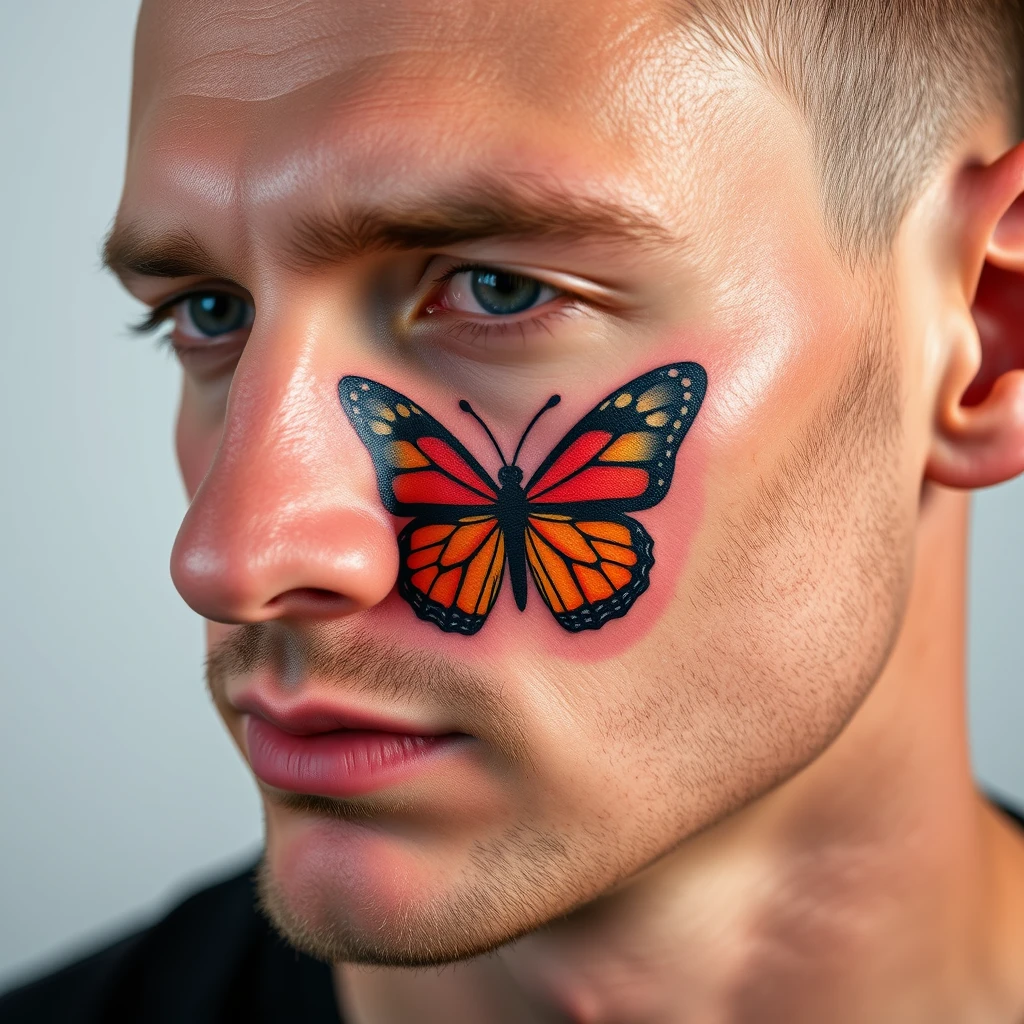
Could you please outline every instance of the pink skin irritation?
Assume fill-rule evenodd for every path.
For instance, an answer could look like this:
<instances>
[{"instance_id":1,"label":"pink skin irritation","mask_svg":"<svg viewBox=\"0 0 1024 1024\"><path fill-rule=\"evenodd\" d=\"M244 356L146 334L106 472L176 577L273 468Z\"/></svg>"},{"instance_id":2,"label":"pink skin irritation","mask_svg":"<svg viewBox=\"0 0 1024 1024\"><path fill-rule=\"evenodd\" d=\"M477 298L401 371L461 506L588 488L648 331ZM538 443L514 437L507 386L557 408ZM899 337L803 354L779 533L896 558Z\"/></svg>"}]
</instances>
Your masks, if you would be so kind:
<instances>
[{"instance_id":1,"label":"pink skin irritation","mask_svg":"<svg viewBox=\"0 0 1024 1024\"><path fill-rule=\"evenodd\" d=\"M564 388L562 403L540 419L525 444L519 460L526 481L564 434L617 386L660 365L683 361L697 362L708 370L708 391L702 408L678 450L672 484L666 497L654 507L631 515L647 529L655 544L649 586L624 616L605 622L600 629L571 633L559 625L529 577L526 609L521 612L516 606L506 571L499 595L481 630L472 636L444 632L432 623L420 619L395 589L370 614L383 635L406 637L408 645L468 661L489 661L506 653L511 645L527 645L560 659L585 664L616 657L643 639L661 618L675 593L694 537L703 516L706 443L702 422L716 382L715 370L707 367L711 344L680 343L678 338L665 344L663 358L654 357L603 385L593 387L593 398L581 399L573 395L574 388ZM458 419L457 396L449 403L455 414L427 402L428 411L453 432L489 473L495 478L497 453L475 435L483 432L467 417L465 426ZM505 430L488 423L505 449L510 434L517 439L523 425L509 425ZM394 519L397 535L409 519ZM539 397L538 406L549 396L545 394Z\"/></svg>"}]
</instances>

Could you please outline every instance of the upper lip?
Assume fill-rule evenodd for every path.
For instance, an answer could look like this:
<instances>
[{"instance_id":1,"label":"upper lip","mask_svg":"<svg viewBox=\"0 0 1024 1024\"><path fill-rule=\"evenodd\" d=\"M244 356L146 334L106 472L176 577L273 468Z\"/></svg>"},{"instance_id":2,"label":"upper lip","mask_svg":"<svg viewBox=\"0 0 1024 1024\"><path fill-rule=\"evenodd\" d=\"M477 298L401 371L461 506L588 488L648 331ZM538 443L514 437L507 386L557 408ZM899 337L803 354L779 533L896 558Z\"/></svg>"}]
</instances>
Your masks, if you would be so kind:
<instances>
[{"instance_id":1,"label":"upper lip","mask_svg":"<svg viewBox=\"0 0 1024 1024\"><path fill-rule=\"evenodd\" d=\"M242 693L232 702L237 710L258 716L287 732L298 735L309 735L341 730L358 730L424 736L445 734L445 730L426 728L400 719L389 719L373 713L353 708L344 708L325 702L308 698L297 701L282 702L270 701L256 692Z\"/></svg>"}]
</instances>

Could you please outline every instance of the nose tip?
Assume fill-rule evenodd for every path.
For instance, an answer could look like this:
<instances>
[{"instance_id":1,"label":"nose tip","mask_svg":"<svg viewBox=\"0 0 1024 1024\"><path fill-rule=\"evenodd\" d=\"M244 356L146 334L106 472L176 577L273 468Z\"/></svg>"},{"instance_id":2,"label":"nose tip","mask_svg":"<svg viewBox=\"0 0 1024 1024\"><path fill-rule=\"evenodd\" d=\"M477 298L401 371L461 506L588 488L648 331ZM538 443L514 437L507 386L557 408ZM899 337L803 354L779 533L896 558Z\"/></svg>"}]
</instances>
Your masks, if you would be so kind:
<instances>
[{"instance_id":1,"label":"nose tip","mask_svg":"<svg viewBox=\"0 0 1024 1024\"><path fill-rule=\"evenodd\" d=\"M238 502L222 503L200 489L184 520L172 551L171 574L175 585L188 604L206 619L232 624L249 623L281 618L328 618L350 615L373 607L388 595L397 573L397 551L393 529L381 515L351 507L300 507L286 502L260 515L247 514Z\"/></svg>"},{"instance_id":2,"label":"nose tip","mask_svg":"<svg viewBox=\"0 0 1024 1024\"><path fill-rule=\"evenodd\" d=\"M176 537L171 558L171 579L186 602L204 618L235 625L279 618L348 616L374 607L392 591L398 572L398 550L393 522L381 504L371 463L358 438L345 421L337 396L337 380L330 367L317 364L324 347L310 344L310 352L294 351L285 343L292 335L284 331L273 338L278 344L249 347L237 366L215 446L211 434L179 429L178 451L185 479L196 491ZM182 421L193 425L201 417L183 402Z\"/></svg>"}]
</instances>

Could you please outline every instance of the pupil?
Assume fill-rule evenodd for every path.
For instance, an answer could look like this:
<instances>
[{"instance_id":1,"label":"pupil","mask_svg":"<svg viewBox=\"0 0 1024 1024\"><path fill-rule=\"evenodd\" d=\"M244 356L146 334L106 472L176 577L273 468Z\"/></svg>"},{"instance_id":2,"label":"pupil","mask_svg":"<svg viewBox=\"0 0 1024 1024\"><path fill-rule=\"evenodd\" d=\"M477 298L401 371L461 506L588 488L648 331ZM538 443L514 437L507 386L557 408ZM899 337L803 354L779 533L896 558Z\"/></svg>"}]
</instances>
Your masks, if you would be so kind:
<instances>
[{"instance_id":1,"label":"pupil","mask_svg":"<svg viewBox=\"0 0 1024 1024\"><path fill-rule=\"evenodd\" d=\"M238 297L225 293L209 293L191 297L188 304L188 311L194 325L202 333L208 336L214 336L230 332L246 326L247 318L247 304Z\"/></svg>"},{"instance_id":2,"label":"pupil","mask_svg":"<svg viewBox=\"0 0 1024 1024\"><path fill-rule=\"evenodd\" d=\"M525 276L494 270L480 270L472 272L471 285L474 297L487 312L495 314L513 314L527 310L536 302L542 287L539 281Z\"/></svg>"}]
</instances>

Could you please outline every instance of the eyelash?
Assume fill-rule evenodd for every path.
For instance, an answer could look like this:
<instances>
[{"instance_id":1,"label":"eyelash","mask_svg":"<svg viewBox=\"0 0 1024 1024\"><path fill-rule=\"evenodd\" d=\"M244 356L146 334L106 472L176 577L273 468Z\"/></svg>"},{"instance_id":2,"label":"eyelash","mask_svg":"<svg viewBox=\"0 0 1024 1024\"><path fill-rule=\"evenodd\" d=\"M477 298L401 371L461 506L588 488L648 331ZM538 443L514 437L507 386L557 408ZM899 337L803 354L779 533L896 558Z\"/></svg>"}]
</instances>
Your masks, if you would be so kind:
<instances>
[{"instance_id":1,"label":"eyelash","mask_svg":"<svg viewBox=\"0 0 1024 1024\"><path fill-rule=\"evenodd\" d=\"M564 308L557 308L527 320L514 320L509 316L486 321L463 320L451 329L454 333L462 334L468 332L474 337L508 331L518 331L525 337L525 324L542 326L547 329L547 320L566 314ZM129 329L133 334L148 335L153 333L172 316L176 307L193 297L224 290L215 288L198 288L175 295L161 303L136 322L129 324ZM438 290L460 274L475 271L501 269L490 264L466 262L452 266L433 281L432 293ZM172 335L168 333L156 338L158 346L175 348ZM562 291L562 296L572 298L571 293ZM550 300L543 305L552 304Z\"/></svg>"},{"instance_id":2,"label":"eyelash","mask_svg":"<svg viewBox=\"0 0 1024 1024\"><path fill-rule=\"evenodd\" d=\"M152 333L164 322L169 318L175 306L189 297L188 292L186 294L160 304L140 319L128 325L128 329L134 334L145 335ZM166 340L161 337L161 341Z\"/></svg>"}]
</instances>

